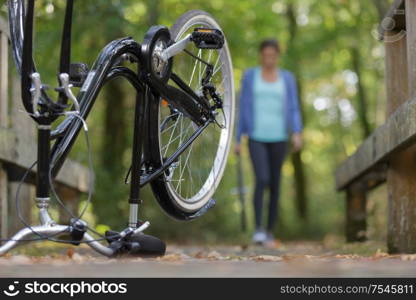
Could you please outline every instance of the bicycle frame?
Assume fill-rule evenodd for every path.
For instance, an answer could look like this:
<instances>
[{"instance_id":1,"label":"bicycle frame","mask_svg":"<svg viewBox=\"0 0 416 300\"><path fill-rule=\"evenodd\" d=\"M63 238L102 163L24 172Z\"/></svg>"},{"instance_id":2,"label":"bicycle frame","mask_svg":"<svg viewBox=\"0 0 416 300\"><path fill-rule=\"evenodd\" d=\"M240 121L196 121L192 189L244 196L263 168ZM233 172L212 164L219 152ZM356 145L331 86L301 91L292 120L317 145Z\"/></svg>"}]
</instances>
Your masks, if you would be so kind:
<instances>
[{"instance_id":1,"label":"bicycle frame","mask_svg":"<svg viewBox=\"0 0 416 300\"><path fill-rule=\"evenodd\" d=\"M130 206L129 232L143 230L148 226L138 222L138 206L140 202L140 188L149 182L158 178L192 143L212 121L206 117L206 103L185 88L181 90L167 84L167 80L171 75L162 80L149 76L151 72L149 68L154 43L158 38L169 35L169 31L163 26L152 26L145 37L142 45L131 38L124 38L110 42L101 52L87 76L77 96L79 103L79 116L83 119L87 118L101 89L106 82L120 77L126 79L134 88L136 93L130 190L129 202ZM24 106L38 124L38 165L36 187L36 199L40 212L41 226L33 227L36 232L27 228L16 234L13 239L0 248L0 255L16 246L18 240L37 232L55 235L72 233L75 227L80 226L80 219L68 226L56 224L49 216L47 212L49 201L49 172L56 176L61 168L83 125L83 121L71 114L51 132L51 124L60 116L49 113L42 105L39 116L34 110L32 90L34 89L31 76L36 70L32 55L34 0L29 0L26 13L21 0L9 0L9 18L14 58L22 79L22 98ZM147 160L147 151L149 144L146 124L151 112L157 107L161 96L169 98L177 109L187 114L199 127L190 138L186 141L160 166L155 166ZM71 23L73 0L68 0L62 40L60 71L68 74L70 62ZM82 239L100 253L110 256L114 253L101 244L93 240L89 234L84 232ZM208 202L205 206L193 214L176 217L186 219L191 219L199 216L212 206L212 202ZM130 59L138 63L137 72L119 65L120 61ZM59 94L59 99L56 103L58 109L68 103L68 96L61 87ZM44 89L40 89L40 103L45 106L50 100ZM185 85L177 75L173 74L175 82ZM140 174L143 162L147 173ZM145 161L141 161L143 149ZM51 149L50 143L55 140ZM177 212L171 211L172 216Z\"/></svg>"},{"instance_id":2,"label":"bicycle frame","mask_svg":"<svg viewBox=\"0 0 416 300\"><path fill-rule=\"evenodd\" d=\"M114 66L119 60L126 56L134 57L137 61L142 61L142 65L146 64L145 59L142 54L142 46L134 40L130 38L124 38L111 42L103 49L89 72L84 84L81 88L80 92L77 96L80 104L80 116L85 119L87 118L103 85L108 81L118 77L123 77L133 86L138 94L144 95L147 87L156 95L160 94L160 90L165 90L166 94L173 92L180 93L180 95L189 101L177 101L175 102L180 108L183 104L183 110L190 111L193 115L195 120L199 120L201 116L198 105L203 106L205 103L194 103L201 100L195 94L183 92L170 86L166 92L166 86L159 82L144 80L144 76L140 71L146 72L146 70L141 70L140 64L136 73L126 67ZM74 116L70 116L55 128L51 133L51 139L56 139L51 152L51 164L53 168L53 175L56 176L63 164L82 127L82 122ZM25 49L22 37L26 35L23 28L23 22L20 22L24 14L23 7L20 1L14 1L8 8L13 11L9 13L17 17L10 19L10 27L12 31L14 55L16 64L23 63L21 52ZM175 159L185 151L190 144L199 136L209 123L206 121L200 122L200 126L184 145L178 148L176 152L161 166L146 177L145 175L140 182L141 187L157 177L170 166ZM67 28L71 26L66 15L65 25L63 32L63 40L66 41L66 47L69 47L68 41L71 39L65 35L70 34L71 30ZM154 26L154 30L149 30L148 39L149 39L160 30L160 26ZM68 1L67 5L72 11L72 1ZM61 65L63 65L62 60L66 60L67 56L61 56ZM23 90L29 90L28 86L21 85ZM70 53L70 50L61 50L61 53ZM27 102L31 102L31 98L22 100ZM33 26L26 30L32 32ZM25 107L30 107L30 103L26 103ZM35 69L26 67L26 70ZM176 75L175 79L180 80ZM31 22L26 22L27 26ZM30 52L28 57L32 56ZM143 98L142 101L148 101ZM47 94L43 92L43 96ZM142 114L146 118L146 114ZM172 97L171 94L167 97Z\"/></svg>"}]
</instances>

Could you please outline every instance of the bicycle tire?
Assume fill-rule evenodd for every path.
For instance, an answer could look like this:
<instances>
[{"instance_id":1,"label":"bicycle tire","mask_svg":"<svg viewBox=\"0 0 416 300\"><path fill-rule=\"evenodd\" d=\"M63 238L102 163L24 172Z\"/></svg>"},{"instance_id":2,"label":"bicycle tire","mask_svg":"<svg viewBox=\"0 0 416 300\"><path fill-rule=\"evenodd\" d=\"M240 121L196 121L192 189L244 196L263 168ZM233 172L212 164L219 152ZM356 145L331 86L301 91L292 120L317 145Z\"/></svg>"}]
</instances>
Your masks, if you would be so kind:
<instances>
[{"instance_id":1,"label":"bicycle tire","mask_svg":"<svg viewBox=\"0 0 416 300\"><path fill-rule=\"evenodd\" d=\"M217 55L217 59L220 63L216 71L220 79L224 78L220 83L223 93L224 112L223 119L225 127L216 134L215 123L210 124L211 129L206 129L193 143L199 144L195 148L207 151L207 142L203 139L219 136L218 145L210 154L215 153L212 166L205 180L201 170L187 168L189 173L187 185L190 191L189 185L193 184L193 178L200 176L201 188L195 187L196 193L190 192L187 197L183 191L179 192L173 180L177 167L174 171L170 169L162 174L158 180L151 181L151 186L154 194L159 203L170 215L177 219L186 220L201 215L200 211L206 209L223 175L229 152L233 133L234 115L234 83L232 73L232 62L226 39L221 50L207 50L209 59ZM163 148L163 133L160 128L165 119L162 119L163 99L155 99L157 103L151 111L149 131L150 143L152 150L149 154L152 165L160 166L166 157L167 148ZM192 10L182 15L170 29L171 39L175 41L181 39L188 32L196 27L205 27L221 29L217 22L209 13L199 10ZM201 159L208 160L205 156L196 157L191 145L178 159L186 158L186 162L180 172L179 185L181 181L188 160L200 168L204 167ZM179 63L180 58L176 55L173 60L173 72ZM192 44L188 45L198 52L202 58L204 54ZM181 121L188 122L195 129L195 124L193 124L182 115ZM179 147L179 144L172 146L171 153ZM199 74L201 77L201 63L199 63ZM207 171L209 167L209 162L205 162ZM192 84L194 75L192 74L190 85ZM192 161L191 152L196 158Z\"/></svg>"}]
</instances>

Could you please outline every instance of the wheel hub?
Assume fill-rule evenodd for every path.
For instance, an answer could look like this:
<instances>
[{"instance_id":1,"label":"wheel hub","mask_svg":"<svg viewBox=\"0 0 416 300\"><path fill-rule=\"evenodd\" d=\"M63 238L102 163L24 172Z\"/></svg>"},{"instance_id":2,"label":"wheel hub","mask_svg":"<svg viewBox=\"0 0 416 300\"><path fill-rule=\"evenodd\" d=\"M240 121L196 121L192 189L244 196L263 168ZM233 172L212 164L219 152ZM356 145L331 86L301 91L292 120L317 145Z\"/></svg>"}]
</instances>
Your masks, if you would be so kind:
<instances>
[{"instance_id":1,"label":"wheel hub","mask_svg":"<svg viewBox=\"0 0 416 300\"><path fill-rule=\"evenodd\" d=\"M166 73L168 65L168 62L163 61L161 57L161 54L167 47L166 43L162 40L158 40L155 45L152 55L152 67L154 71L155 74L162 78L165 73Z\"/></svg>"}]
</instances>

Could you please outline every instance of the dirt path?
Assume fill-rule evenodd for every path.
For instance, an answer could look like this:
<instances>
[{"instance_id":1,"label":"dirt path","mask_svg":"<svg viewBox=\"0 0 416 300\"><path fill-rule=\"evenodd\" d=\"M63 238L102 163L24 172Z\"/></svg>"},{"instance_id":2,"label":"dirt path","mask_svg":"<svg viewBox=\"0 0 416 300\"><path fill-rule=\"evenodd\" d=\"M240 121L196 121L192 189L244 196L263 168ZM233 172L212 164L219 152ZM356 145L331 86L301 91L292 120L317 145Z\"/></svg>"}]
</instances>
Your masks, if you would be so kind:
<instances>
[{"instance_id":1,"label":"dirt path","mask_svg":"<svg viewBox=\"0 0 416 300\"><path fill-rule=\"evenodd\" d=\"M358 277L403 277L416 276L416 255L402 255L390 256L378 249L372 255L337 254L332 250L328 249L317 243L291 243L280 249L266 249L258 247L222 246L209 247L199 246L168 246L167 255L161 258L151 259L134 258L108 259L97 255L87 248L64 248L54 249L47 255L29 255L24 251L33 251L33 249L20 250L7 257L0 258L0 277L7 277L306 277L335 277L339 276ZM344 250L337 249L337 253L348 252Z\"/></svg>"}]
</instances>

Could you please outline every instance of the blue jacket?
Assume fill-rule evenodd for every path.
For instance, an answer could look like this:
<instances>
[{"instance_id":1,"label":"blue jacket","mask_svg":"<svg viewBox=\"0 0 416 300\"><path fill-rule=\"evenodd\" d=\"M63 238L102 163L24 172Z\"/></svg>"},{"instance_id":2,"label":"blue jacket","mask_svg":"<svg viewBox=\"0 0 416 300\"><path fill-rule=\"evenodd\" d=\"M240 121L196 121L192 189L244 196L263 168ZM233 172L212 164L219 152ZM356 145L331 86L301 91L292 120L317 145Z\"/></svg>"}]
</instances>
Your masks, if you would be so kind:
<instances>
[{"instance_id":1,"label":"blue jacket","mask_svg":"<svg viewBox=\"0 0 416 300\"><path fill-rule=\"evenodd\" d=\"M253 114L253 101L254 95L253 93L255 68L249 68L244 74L242 79L240 96L239 107L239 118L237 128L237 142L239 143L243 134L251 135L253 128ZM294 75L289 71L281 69L280 68L279 73L282 77L284 81L286 90L285 104L284 105L285 109L286 127L288 131L288 135L301 132L303 127L299 106L298 91L296 81Z\"/></svg>"}]
</instances>

